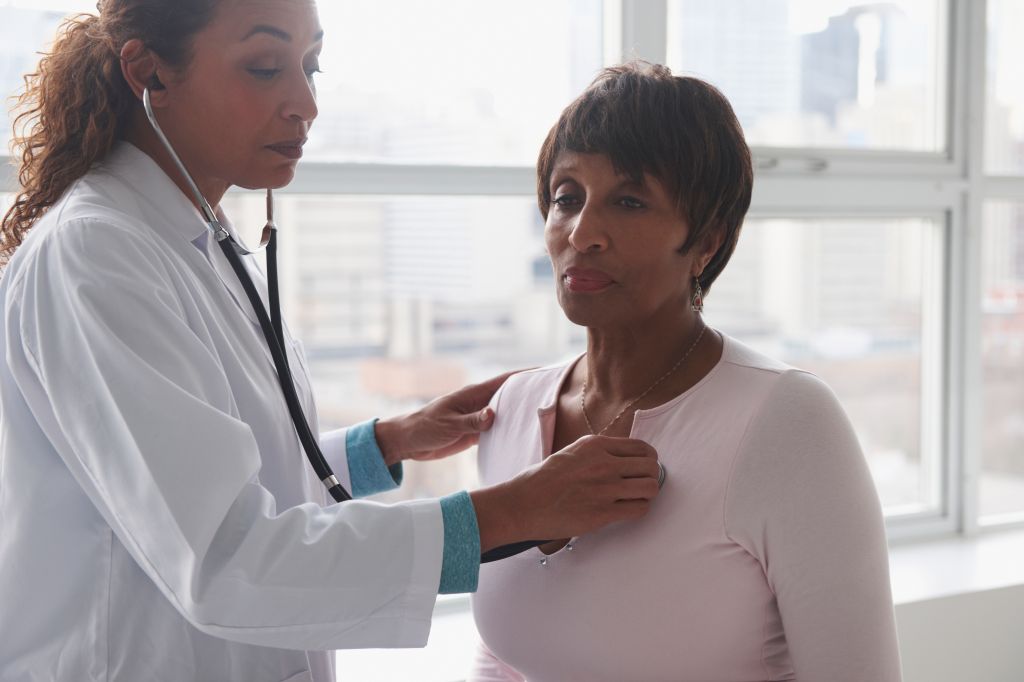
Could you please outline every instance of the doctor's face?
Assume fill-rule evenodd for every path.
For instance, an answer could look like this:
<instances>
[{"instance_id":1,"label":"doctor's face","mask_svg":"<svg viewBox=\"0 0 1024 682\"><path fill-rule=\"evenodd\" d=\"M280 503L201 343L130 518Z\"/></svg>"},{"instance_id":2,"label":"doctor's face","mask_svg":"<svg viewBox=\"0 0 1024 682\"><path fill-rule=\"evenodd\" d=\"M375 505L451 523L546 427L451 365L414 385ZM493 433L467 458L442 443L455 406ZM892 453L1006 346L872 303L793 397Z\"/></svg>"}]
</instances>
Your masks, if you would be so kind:
<instances>
[{"instance_id":1,"label":"doctor's face","mask_svg":"<svg viewBox=\"0 0 1024 682\"><path fill-rule=\"evenodd\" d=\"M209 25L195 35L191 59L186 69L167 85L165 105L157 116L194 175L214 185L235 185L252 189L283 186L290 183L310 127L317 114L314 74L319 70L318 61L323 35L313 0L223 0Z\"/></svg>"}]
</instances>

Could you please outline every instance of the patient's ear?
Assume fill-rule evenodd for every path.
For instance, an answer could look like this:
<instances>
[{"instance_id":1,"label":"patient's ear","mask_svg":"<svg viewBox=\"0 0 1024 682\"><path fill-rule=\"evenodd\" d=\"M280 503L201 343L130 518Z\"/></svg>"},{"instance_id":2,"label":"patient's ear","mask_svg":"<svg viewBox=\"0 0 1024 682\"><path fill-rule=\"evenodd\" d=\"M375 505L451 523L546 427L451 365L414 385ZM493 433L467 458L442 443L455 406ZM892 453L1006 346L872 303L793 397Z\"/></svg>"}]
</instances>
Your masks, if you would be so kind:
<instances>
[{"instance_id":1,"label":"patient's ear","mask_svg":"<svg viewBox=\"0 0 1024 682\"><path fill-rule=\"evenodd\" d=\"M714 227L702 238L699 244L695 245L695 256L692 275L696 277L701 275L711 260L721 247L724 242L725 232L723 228L719 227Z\"/></svg>"},{"instance_id":2,"label":"patient's ear","mask_svg":"<svg viewBox=\"0 0 1024 682\"><path fill-rule=\"evenodd\" d=\"M140 39L133 39L126 42L122 48L120 54L122 74L135 96L141 100L144 89L149 88L151 102L154 107L162 106L165 98L166 88L160 76L170 74L168 70L160 59L150 51Z\"/></svg>"}]
</instances>

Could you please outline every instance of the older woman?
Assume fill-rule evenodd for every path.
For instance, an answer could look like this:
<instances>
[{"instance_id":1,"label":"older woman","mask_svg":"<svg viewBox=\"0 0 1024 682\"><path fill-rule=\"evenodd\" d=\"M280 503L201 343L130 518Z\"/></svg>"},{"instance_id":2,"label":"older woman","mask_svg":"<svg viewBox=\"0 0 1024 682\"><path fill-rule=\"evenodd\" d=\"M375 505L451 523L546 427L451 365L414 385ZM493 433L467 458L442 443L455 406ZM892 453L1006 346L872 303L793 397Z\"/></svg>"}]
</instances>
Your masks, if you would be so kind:
<instances>
[{"instance_id":1,"label":"older woman","mask_svg":"<svg viewBox=\"0 0 1024 682\"><path fill-rule=\"evenodd\" d=\"M559 302L570 321L588 327L588 351L574 361L513 376L494 397L495 427L480 442L480 471L485 485L501 483L583 437L636 438L654 446L668 475L649 516L567 540L558 540L482 570L473 608L483 643L470 679L536 682L662 680L702 682L769 680L891 682L900 678L884 529L878 499L852 428L831 390L817 377L764 356L705 324L701 316L704 298L732 255L752 192L751 156L731 106L717 90L700 80L673 76L666 67L634 63L606 70L561 116L545 141L538 161L538 194Z\"/></svg>"}]
</instances>

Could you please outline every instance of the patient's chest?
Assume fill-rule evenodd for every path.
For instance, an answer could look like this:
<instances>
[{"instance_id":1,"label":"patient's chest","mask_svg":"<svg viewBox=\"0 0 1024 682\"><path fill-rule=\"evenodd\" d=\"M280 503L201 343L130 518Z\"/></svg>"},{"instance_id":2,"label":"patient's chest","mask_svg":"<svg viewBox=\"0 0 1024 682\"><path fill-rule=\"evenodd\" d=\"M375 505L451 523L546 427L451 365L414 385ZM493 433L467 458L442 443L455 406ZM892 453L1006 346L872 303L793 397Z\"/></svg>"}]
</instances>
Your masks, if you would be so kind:
<instances>
[{"instance_id":1,"label":"patient's chest","mask_svg":"<svg viewBox=\"0 0 1024 682\"><path fill-rule=\"evenodd\" d=\"M682 400L669 408L638 413L631 435L654 445L667 472L666 482L649 515L638 521L621 523L580 538L548 557L537 549L481 567L480 587L472 602L481 637L494 654L523 673L532 682L652 680L739 681L768 679L765 658L774 672L789 666L776 603L759 561L727 537L723 525L725 496L732 459L748 417L740 406L737 411L699 414ZM481 476L484 485L502 481L541 459L554 431L554 410L513 416L481 443Z\"/></svg>"}]
</instances>

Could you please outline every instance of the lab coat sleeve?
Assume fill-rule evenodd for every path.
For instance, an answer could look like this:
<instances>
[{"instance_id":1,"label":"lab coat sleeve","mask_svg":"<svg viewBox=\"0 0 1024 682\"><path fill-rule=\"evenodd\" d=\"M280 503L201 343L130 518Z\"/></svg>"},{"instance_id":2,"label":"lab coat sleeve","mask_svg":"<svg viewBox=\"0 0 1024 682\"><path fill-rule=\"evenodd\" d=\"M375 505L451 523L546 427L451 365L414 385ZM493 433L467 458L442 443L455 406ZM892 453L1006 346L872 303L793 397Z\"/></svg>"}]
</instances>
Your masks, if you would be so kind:
<instances>
[{"instance_id":1,"label":"lab coat sleeve","mask_svg":"<svg viewBox=\"0 0 1024 682\"><path fill-rule=\"evenodd\" d=\"M6 310L8 362L32 412L78 482L132 556L176 609L195 627L211 635L250 644L298 649L424 645L439 584L443 537L441 506L437 500L387 506L361 500L323 507L310 503L282 510L258 480L259 452L250 428L238 418L230 386L216 356L190 327L171 267L153 238L106 220L79 220L67 222L32 246L38 250L31 264L22 269Z\"/></svg>"},{"instance_id":2,"label":"lab coat sleeve","mask_svg":"<svg viewBox=\"0 0 1024 682\"><path fill-rule=\"evenodd\" d=\"M899 682L901 675L881 504L853 429L832 391L814 375L794 370L783 374L746 432L735 461L726 500L725 519L727 534L760 562L777 602L797 682L864 682Z\"/></svg>"},{"instance_id":3,"label":"lab coat sleeve","mask_svg":"<svg viewBox=\"0 0 1024 682\"><path fill-rule=\"evenodd\" d=\"M348 475L342 480L344 486L357 498L393 489L400 485L403 473L401 462L386 468L383 455L376 440L374 425L378 420L374 419L321 435L322 450L333 470ZM479 529L474 506L468 493L464 491L440 498L444 532L444 546L438 594L466 593L477 591L481 557L479 539Z\"/></svg>"}]
</instances>

